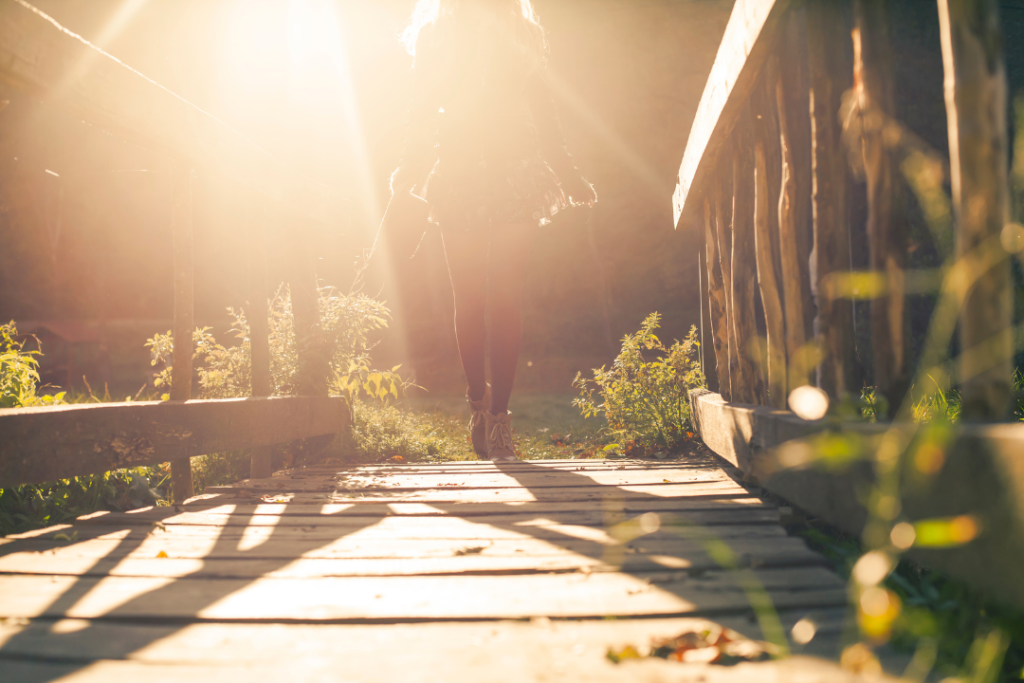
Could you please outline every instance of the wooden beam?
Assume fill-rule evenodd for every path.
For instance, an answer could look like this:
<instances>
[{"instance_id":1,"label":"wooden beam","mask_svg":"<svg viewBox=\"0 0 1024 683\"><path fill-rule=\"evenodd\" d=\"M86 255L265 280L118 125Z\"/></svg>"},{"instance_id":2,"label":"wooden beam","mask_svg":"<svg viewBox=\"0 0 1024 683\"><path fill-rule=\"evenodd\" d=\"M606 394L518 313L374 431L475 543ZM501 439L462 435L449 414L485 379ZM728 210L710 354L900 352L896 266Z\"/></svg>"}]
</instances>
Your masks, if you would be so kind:
<instances>
[{"instance_id":1,"label":"wooden beam","mask_svg":"<svg viewBox=\"0 0 1024 683\"><path fill-rule=\"evenodd\" d=\"M938 0L945 76L945 93L949 140L953 207L956 218L956 255L959 260L981 249L1004 250L999 238L1008 225L1010 196L1008 180L1007 87L997 0ZM963 417L971 419L1001 419L1007 414L1011 389L1011 359L1015 350L1012 330L1013 286L1008 255L983 273L971 273L975 281L964 299L960 323L960 347L966 351L987 346L986 353L962 353L959 366Z\"/></svg>"},{"instance_id":2,"label":"wooden beam","mask_svg":"<svg viewBox=\"0 0 1024 683\"><path fill-rule=\"evenodd\" d=\"M885 295L871 300L871 325L874 383L880 393L889 401L890 415L895 414L907 391L909 380L907 351L905 277L908 237L905 221L899 219L900 201L895 160L886 144L883 134L886 123L894 114L893 58L889 37L887 0L854 0L854 85L860 110L861 144L867 187L868 209L867 229L869 240L871 270L885 281Z\"/></svg>"},{"instance_id":3,"label":"wooden beam","mask_svg":"<svg viewBox=\"0 0 1024 683\"><path fill-rule=\"evenodd\" d=\"M1024 557L1024 469L1019 453L1024 452L1024 423L991 425L964 423L942 431L942 440L923 438L922 425L802 420L786 411L727 403L718 395L695 389L690 396L695 425L708 448L738 467L747 478L802 509L855 536L860 536L868 519L865 493L875 485L875 463L871 460L882 438L893 438L913 449L923 444L934 449L924 461L928 472L921 471L915 449L903 454L906 478L897 503L901 519L910 521L971 515L980 523L981 535L963 546L911 549L906 555L920 564L943 572L977 588L999 603L1024 608L1024 584L1019 579ZM842 442L855 459L842 462L815 461L823 446L816 438L827 438L832 445ZM827 430L828 437L813 436Z\"/></svg>"},{"instance_id":4,"label":"wooden beam","mask_svg":"<svg viewBox=\"0 0 1024 683\"><path fill-rule=\"evenodd\" d=\"M719 393L726 396L731 395L731 387L729 369L729 348L728 325L726 313L726 296L718 253L718 241L717 218L713 211L712 202L705 197L705 247L708 279L709 303L709 315L711 322L711 335L713 342L714 357L719 389Z\"/></svg>"},{"instance_id":5,"label":"wooden beam","mask_svg":"<svg viewBox=\"0 0 1024 683\"><path fill-rule=\"evenodd\" d=\"M261 208L261 199L253 195L248 203L246 217L248 232L246 241L247 249L248 308L247 319L249 328L251 397L267 397L273 393L270 352L266 246L266 235L263 222L265 213ZM272 475L271 445L252 447L250 458L250 477L255 478L266 478Z\"/></svg>"},{"instance_id":6,"label":"wooden beam","mask_svg":"<svg viewBox=\"0 0 1024 683\"><path fill-rule=\"evenodd\" d=\"M174 301L172 375L170 397L171 401L188 401L192 396L193 370L194 286L192 191L192 170L176 162L170 166L172 193L173 281ZM180 502L194 495L190 459L171 460L172 496L175 502Z\"/></svg>"},{"instance_id":7,"label":"wooden beam","mask_svg":"<svg viewBox=\"0 0 1024 683\"><path fill-rule=\"evenodd\" d=\"M235 130L81 38L23 0L0 0L0 81L62 109L115 136L164 155L187 160L194 168L228 176L288 207L293 213L334 226L344 219L344 200L320 183L297 173Z\"/></svg>"},{"instance_id":8,"label":"wooden beam","mask_svg":"<svg viewBox=\"0 0 1024 683\"><path fill-rule=\"evenodd\" d=\"M695 115L679 171L673 201L675 225L699 225L701 218L701 195L709 189L708 184L715 175L719 155L755 84L757 75L775 40L778 24L791 4L791 0L736 0Z\"/></svg>"},{"instance_id":9,"label":"wooden beam","mask_svg":"<svg viewBox=\"0 0 1024 683\"><path fill-rule=\"evenodd\" d=\"M810 112L812 147L812 218L816 283L812 283L817 312L813 331L824 347L825 358L820 368L818 385L831 396L837 397L859 390L854 381L852 306L850 300L830 297L819 285L831 273L848 272L850 268L850 230L847 216L846 193L848 174L840 127L837 120L842 93L847 86L842 74L847 73L844 44L848 36L843 18L844 0L820 0L807 5L807 32L810 92Z\"/></svg>"},{"instance_id":10,"label":"wooden beam","mask_svg":"<svg viewBox=\"0 0 1024 683\"><path fill-rule=\"evenodd\" d=\"M736 145L733 160L732 264L732 295L733 303L732 334L739 366L739 389L733 375L733 400L760 404L764 402L764 387L762 367L754 356L758 336L755 316L756 272L754 209L754 166L752 118L749 107L745 107L735 130Z\"/></svg>"},{"instance_id":11,"label":"wooden beam","mask_svg":"<svg viewBox=\"0 0 1024 683\"><path fill-rule=\"evenodd\" d=\"M808 377L801 359L806 340L804 322L804 300L801 280L806 270L802 265L799 254L797 229L796 225L798 196L792 135L782 73L775 80L775 100L781 148L781 180L778 210L779 239L785 320L786 352L789 374L786 385L788 391L808 383Z\"/></svg>"},{"instance_id":12,"label":"wooden beam","mask_svg":"<svg viewBox=\"0 0 1024 683\"><path fill-rule=\"evenodd\" d=\"M336 397L280 397L270 398L126 403L122 404L80 404L54 407L7 409L0 410L0 487L106 472L114 469L178 460L207 453L272 445L296 439L338 433L347 427L349 416L344 399Z\"/></svg>"},{"instance_id":13,"label":"wooden beam","mask_svg":"<svg viewBox=\"0 0 1024 683\"><path fill-rule=\"evenodd\" d=\"M773 84L772 70L768 69L757 90L752 105L755 118L755 165L754 234L757 274L767 331L766 378L768 390L768 405L785 409L787 397L787 369L785 339L785 323L774 255L778 248L777 241L777 195L772 192L780 185L777 178L770 182L766 148L772 150L778 147L778 133L774 121L772 99L767 92Z\"/></svg>"},{"instance_id":14,"label":"wooden beam","mask_svg":"<svg viewBox=\"0 0 1024 683\"><path fill-rule=\"evenodd\" d=\"M328 396L330 370L325 338L321 326L319 306L319 284L316 271L311 240L311 232L305 223L291 226L288 250L288 278L298 359L298 372L295 382L299 394L310 396Z\"/></svg>"},{"instance_id":15,"label":"wooden beam","mask_svg":"<svg viewBox=\"0 0 1024 683\"><path fill-rule=\"evenodd\" d=\"M725 323L728 342L726 346L728 362L729 393L724 395L730 400L738 400L741 380L741 372L738 352L739 346L735 337L733 321L735 316L733 296L732 259L732 195L733 179L731 158L727 164L723 163L723 168L719 173L720 185L714 190L716 231L718 239L718 260L722 278L725 308Z\"/></svg>"}]
</instances>

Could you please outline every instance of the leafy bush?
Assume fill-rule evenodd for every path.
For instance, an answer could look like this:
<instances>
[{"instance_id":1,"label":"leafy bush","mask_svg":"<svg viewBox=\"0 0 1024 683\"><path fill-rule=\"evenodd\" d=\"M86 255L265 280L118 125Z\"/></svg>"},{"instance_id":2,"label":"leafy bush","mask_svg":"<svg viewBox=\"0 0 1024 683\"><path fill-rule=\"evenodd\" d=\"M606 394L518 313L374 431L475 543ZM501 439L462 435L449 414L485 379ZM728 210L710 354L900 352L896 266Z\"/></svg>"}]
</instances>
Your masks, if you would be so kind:
<instances>
[{"instance_id":1,"label":"leafy bush","mask_svg":"<svg viewBox=\"0 0 1024 683\"><path fill-rule=\"evenodd\" d=\"M21 532L40 527L69 521L80 515L106 509L122 511L156 503L162 497L158 488L165 482L168 473L158 468L135 468L95 475L63 479L42 484L30 484L0 489L0 535ZM65 404L65 392L48 395L39 395L38 357L42 351L24 351L14 321L0 327L0 408L15 408Z\"/></svg>"},{"instance_id":2,"label":"leafy bush","mask_svg":"<svg viewBox=\"0 0 1024 683\"><path fill-rule=\"evenodd\" d=\"M386 371L373 370L371 366L371 334L387 327L390 312L383 303L361 294L344 295L328 288L320 290L319 305L321 336L317 341L318 351L328 360L330 376L329 387L332 394L346 396L353 403L362 395L382 400L388 396L397 398L406 385L398 374L398 366ZM223 398L251 396L251 364L250 327L244 311L227 308L233 320L230 333L241 342L231 347L220 344L210 332L210 328L197 328L194 333L194 357L201 360L197 372L201 398ZM287 288L281 288L269 304L269 333L272 395L297 395L301 371L295 335L290 294ZM173 335L169 331L147 340L146 346L150 349L153 366L161 366L154 382L158 388L170 388Z\"/></svg>"},{"instance_id":3,"label":"leafy bush","mask_svg":"<svg viewBox=\"0 0 1024 683\"><path fill-rule=\"evenodd\" d=\"M705 379L699 365L697 331L695 325L683 341L676 341L667 348L654 333L660 327L660 315L655 312L647 316L637 333L623 338L621 351L610 369L602 367L593 371L593 379L585 379L580 372L572 383L581 393L573 402L587 418L603 414L607 421L607 433L621 444L631 442L643 452L659 449L670 449L682 443L691 429L688 393L690 389L705 385ZM658 353L653 360L646 360L645 353Z\"/></svg>"},{"instance_id":4,"label":"leafy bush","mask_svg":"<svg viewBox=\"0 0 1024 683\"><path fill-rule=\"evenodd\" d=\"M54 395L40 395L36 392L39 380L37 355L41 355L41 351L25 351L23 342L17 340L18 334L15 323L11 320L8 324L0 325L0 408L12 408L59 404L64 402L65 393L61 392Z\"/></svg>"}]
</instances>

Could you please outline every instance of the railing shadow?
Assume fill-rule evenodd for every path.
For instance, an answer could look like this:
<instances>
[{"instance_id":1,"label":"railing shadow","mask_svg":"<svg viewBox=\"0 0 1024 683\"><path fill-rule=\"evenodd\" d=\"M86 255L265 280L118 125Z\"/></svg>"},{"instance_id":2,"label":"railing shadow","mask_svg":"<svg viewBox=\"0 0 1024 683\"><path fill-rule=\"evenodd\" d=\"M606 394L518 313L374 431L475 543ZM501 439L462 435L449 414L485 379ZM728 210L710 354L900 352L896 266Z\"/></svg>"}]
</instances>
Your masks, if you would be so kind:
<instances>
[{"instance_id":1,"label":"railing shadow","mask_svg":"<svg viewBox=\"0 0 1024 683\"><path fill-rule=\"evenodd\" d=\"M46 683L93 664L97 640L95 629L105 624L118 623L146 624L147 628L120 629L117 642L103 642L103 659L122 659L194 623L203 610L234 593L240 592L267 574L280 569L306 554L376 524L387 515L387 504L360 504L330 515L332 521L347 516L362 522L350 525L317 526L322 530L337 529L336 534L308 539L287 530L298 530L299 526L275 524L268 538L249 550L238 550L243 533L254 522L255 510L244 517L245 523L223 524L218 529L216 539L194 571L172 579L165 585L137 594L98 617L89 619L85 628L68 632L57 631L52 627L70 610L89 595L112 569L97 570L105 564L110 564L114 558L126 559L156 532L135 524L116 524L106 528L90 521L75 528L80 532L85 531L90 537L58 545L64 549L103 534L128 533L89 569L75 576L74 582L49 605L41 619L33 619L30 626L9 638L0 648L0 672L19 661L58 663L63 666L36 666L18 667L19 683ZM262 571L258 576L238 576L232 581L213 579L202 581L201 587L189 579L203 579L210 561L228 555L236 559L259 558ZM146 605L173 604L177 613L191 615L172 619L145 618ZM0 555L39 549L40 542L27 539L0 546ZM45 653L29 654L38 651L41 634L45 639ZM238 500L225 497L225 505L237 504ZM170 510L162 518L167 519L180 513ZM287 549L289 553L273 552L276 546ZM285 502L283 515L291 504Z\"/></svg>"}]
</instances>

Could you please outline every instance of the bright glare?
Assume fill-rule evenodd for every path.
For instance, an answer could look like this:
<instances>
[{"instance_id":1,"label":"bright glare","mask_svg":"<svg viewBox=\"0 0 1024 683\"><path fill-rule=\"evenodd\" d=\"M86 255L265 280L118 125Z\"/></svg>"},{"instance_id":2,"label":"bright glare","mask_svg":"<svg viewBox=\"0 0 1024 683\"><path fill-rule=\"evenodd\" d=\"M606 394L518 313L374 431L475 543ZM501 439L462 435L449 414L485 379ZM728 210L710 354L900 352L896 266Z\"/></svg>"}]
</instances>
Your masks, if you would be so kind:
<instances>
[{"instance_id":1,"label":"bright glare","mask_svg":"<svg viewBox=\"0 0 1024 683\"><path fill-rule=\"evenodd\" d=\"M789 395L788 402L790 409L799 417L805 420L817 420L823 418L827 412L829 404L828 396L822 389L808 385L804 385L793 390Z\"/></svg>"},{"instance_id":2,"label":"bright glare","mask_svg":"<svg viewBox=\"0 0 1024 683\"><path fill-rule=\"evenodd\" d=\"M890 535L890 539L893 545L898 549L905 550L913 546L916 539L916 532L912 524L905 522L900 522L893 527Z\"/></svg>"},{"instance_id":3,"label":"bright glare","mask_svg":"<svg viewBox=\"0 0 1024 683\"><path fill-rule=\"evenodd\" d=\"M291 0L288 15L288 51L293 66L298 65L308 60L326 57L337 67L342 66L344 55L337 17L333 3L329 0Z\"/></svg>"},{"instance_id":4,"label":"bright glare","mask_svg":"<svg viewBox=\"0 0 1024 683\"><path fill-rule=\"evenodd\" d=\"M861 557L853 568L853 578L862 586L877 586L888 575L892 567L891 559L882 552L872 551Z\"/></svg>"},{"instance_id":5,"label":"bright glare","mask_svg":"<svg viewBox=\"0 0 1024 683\"><path fill-rule=\"evenodd\" d=\"M792 629L791 633L794 641L801 645L805 645L811 641L816 634L817 628L816 624L811 620L807 618L803 618L796 623Z\"/></svg>"}]
</instances>

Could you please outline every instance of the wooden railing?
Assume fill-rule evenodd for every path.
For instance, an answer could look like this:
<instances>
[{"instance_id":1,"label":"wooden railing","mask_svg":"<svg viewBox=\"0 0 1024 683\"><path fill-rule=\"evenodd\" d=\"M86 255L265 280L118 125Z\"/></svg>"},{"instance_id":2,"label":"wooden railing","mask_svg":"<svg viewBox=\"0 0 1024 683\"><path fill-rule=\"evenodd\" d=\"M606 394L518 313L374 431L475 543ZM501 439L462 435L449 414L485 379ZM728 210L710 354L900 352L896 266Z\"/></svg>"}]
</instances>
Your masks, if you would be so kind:
<instances>
[{"instance_id":1,"label":"wooden railing","mask_svg":"<svg viewBox=\"0 0 1024 683\"><path fill-rule=\"evenodd\" d=\"M116 137L154 152L163 160L158 170L168 179L174 199L167 208L173 229L174 351L170 400L166 402L0 410L0 487L100 472L123 466L171 462L173 496L178 502L193 494L189 457L220 450L252 448L252 477L271 476L270 446L284 441L336 433L345 428L348 415L343 399L327 396L328 365L323 353L318 314L318 285L306 234L311 222L337 225L344 219L344 201L322 185L290 169L230 127L77 36L23 0L0 0L0 81L49 106L57 107ZM193 253L192 188L197 178L226 177L247 194L248 215L243 216L248 270L247 315L251 327L252 399L193 401ZM298 397L267 398L271 392L266 236L273 227L287 231L285 260L291 294L299 359Z\"/></svg>"},{"instance_id":2,"label":"wooden railing","mask_svg":"<svg viewBox=\"0 0 1024 683\"><path fill-rule=\"evenodd\" d=\"M704 363L713 393L698 391L691 396L695 423L705 443L756 482L850 533L876 535L904 518L974 515L984 535L956 551L910 550L911 556L1024 608L1024 594L1017 580L1024 550L1024 424L978 425L1007 418L1010 395L1012 343L1010 259L1024 230L1009 221L1005 84L996 1L941 0L920 10L940 13L951 160L941 159L894 118L893 59L885 3L880 0L737 0L700 102L680 168L674 202L677 227L699 234ZM908 269L908 230L898 202L909 200L900 165L915 154L939 173L932 186L941 193L943 171L951 176L955 252L943 268L929 274ZM818 420L803 420L786 410L795 389L809 386L821 405L855 407L863 378L854 361L853 299L869 299L870 381L890 408L879 408L878 423L844 422L837 412ZM910 386L929 372L950 377L964 396L961 424L941 439L911 420ZM912 368L906 325L907 294L928 282L941 282L928 340ZM851 158L859 165L866 198L866 225L850 226ZM900 476L924 443L939 450L942 459L935 473ZM823 455L829 444L807 435L827 430L849 461L841 467ZM869 263L863 272L851 272L851 240L866 240ZM863 498L872 486L894 502L883 507ZM957 329L962 353L952 361L945 358Z\"/></svg>"}]
</instances>

